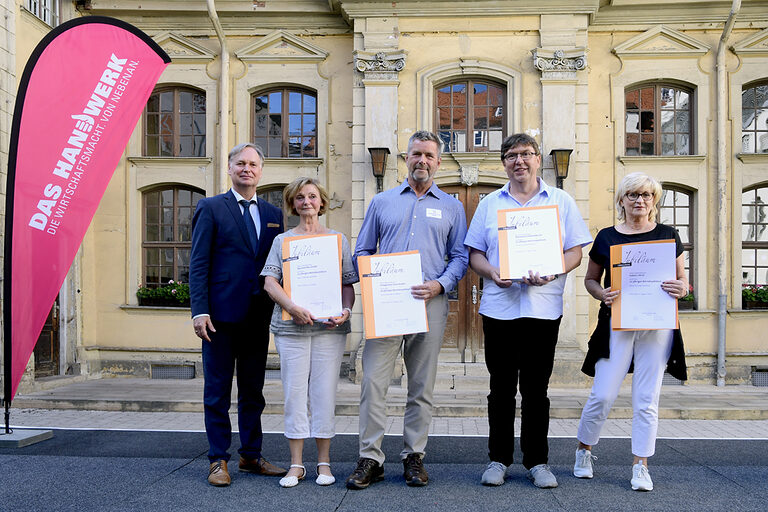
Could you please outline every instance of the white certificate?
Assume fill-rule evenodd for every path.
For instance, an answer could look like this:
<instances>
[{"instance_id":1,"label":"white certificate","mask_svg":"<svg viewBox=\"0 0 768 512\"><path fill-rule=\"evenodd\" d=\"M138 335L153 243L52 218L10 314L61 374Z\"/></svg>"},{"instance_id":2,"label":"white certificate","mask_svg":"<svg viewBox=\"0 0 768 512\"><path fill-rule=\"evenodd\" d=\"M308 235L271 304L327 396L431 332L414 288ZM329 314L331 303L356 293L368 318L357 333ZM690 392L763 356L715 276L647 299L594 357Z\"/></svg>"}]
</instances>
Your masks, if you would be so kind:
<instances>
[{"instance_id":1,"label":"white certificate","mask_svg":"<svg viewBox=\"0 0 768 512\"><path fill-rule=\"evenodd\" d=\"M520 280L529 275L529 270L544 276L564 273L564 258L560 227L559 212L557 205L543 206L501 210L497 212L498 227L500 275L502 279Z\"/></svg>"},{"instance_id":2,"label":"white certificate","mask_svg":"<svg viewBox=\"0 0 768 512\"><path fill-rule=\"evenodd\" d=\"M316 318L321 319L342 315L341 282L341 234L330 234L328 235L313 235L285 237L282 243L283 288L294 303L308 310ZM282 319L290 320L291 316L283 309Z\"/></svg>"},{"instance_id":3,"label":"white certificate","mask_svg":"<svg viewBox=\"0 0 768 512\"><path fill-rule=\"evenodd\" d=\"M674 329L678 327L677 300L660 287L663 281L676 279L676 245L674 240L659 241L624 244L612 246L610 254L611 266L611 290L620 290L618 297L612 304L612 325L614 330L639 330Z\"/></svg>"},{"instance_id":4,"label":"white certificate","mask_svg":"<svg viewBox=\"0 0 768 512\"><path fill-rule=\"evenodd\" d=\"M425 301L412 296L410 287L423 283L421 268L421 260L418 251L364 256L358 257L358 267L360 274L363 303L365 338L369 339L423 332L428 332Z\"/></svg>"}]
</instances>

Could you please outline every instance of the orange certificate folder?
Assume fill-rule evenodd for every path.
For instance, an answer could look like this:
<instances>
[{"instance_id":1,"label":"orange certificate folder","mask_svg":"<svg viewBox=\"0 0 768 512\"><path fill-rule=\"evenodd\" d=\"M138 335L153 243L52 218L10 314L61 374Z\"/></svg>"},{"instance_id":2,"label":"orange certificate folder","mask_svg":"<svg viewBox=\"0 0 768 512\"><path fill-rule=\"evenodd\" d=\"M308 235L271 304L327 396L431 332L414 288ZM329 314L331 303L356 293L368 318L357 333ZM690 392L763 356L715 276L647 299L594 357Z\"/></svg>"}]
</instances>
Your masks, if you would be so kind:
<instances>
[{"instance_id":1,"label":"orange certificate folder","mask_svg":"<svg viewBox=\"0 0 768 512\"><path fill-rule=\"evenodd\" d=\"M360 256L358 260L363 306L365 339L371 339L429 331L426 313L425 301L413 298L410 291L411 286L423 283L419 251Z\"/></svg>"},{"instance_id":2,"label":"orange certificate folder","mask_svg":"<svg viewBox=\"0 0 768 512\"><path fill-rule=\"evenodd\" d=\"M541 206L501 210L497 210L500 277L504 279L521 280L530 271L537 272L542 276L562 274L565 270L559 212L558 205Z\"/></svg>"},{"instance_id":3,"label":"orange certificate folder","mask_svg":"<svg viewBox=\"0 0 768 512\"><path fill-rule=\"evenodd\" d=\"M286 237L282 239L282 254L283 288L294 303L309 310L316 318L320 319L342 315L341 284L341 261L342 241L341 234L323 234ZM283 309L282 320L291 320L291 316Z\"/></svg>"},{"instance_id":4,"label":"orange certificate folder","mask_svg":"<svg viewBox=\"0 0 768 512\"><path fill-rule=\"evenodd\" d=\"M621 292L611 305L612 330L645 330L674 329L679 327L677 300L660 288L663 281L676 279L676 240L659 240L615 245L610 247L611 290Z\"/></svg>"}]
</instances>

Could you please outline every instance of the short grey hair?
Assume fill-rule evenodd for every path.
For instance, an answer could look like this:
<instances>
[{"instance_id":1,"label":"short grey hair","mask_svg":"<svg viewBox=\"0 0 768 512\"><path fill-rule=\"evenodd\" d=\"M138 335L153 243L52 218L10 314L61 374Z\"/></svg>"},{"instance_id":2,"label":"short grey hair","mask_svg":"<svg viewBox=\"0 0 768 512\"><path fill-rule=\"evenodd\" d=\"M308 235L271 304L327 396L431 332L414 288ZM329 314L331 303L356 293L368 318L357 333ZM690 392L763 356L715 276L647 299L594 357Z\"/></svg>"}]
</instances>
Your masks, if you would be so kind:
<instances>
[{"instance_id":1,"label":"short grey hair","mask_svg":"<svg viewBox=\"0 0 768 512\"><path fill-rule=\"evenodd\" d=\"M615 194L615 202L617 210L618 220L623 221L627 218L622 203L623 198L629 193L633 192L637 192L648 187L653 195L653 202L649 210L648 220L653 221L658 213L657 205L661 199L662 193L662 186L655 178L640 172L634 172L626 175L617 186Z\"/></svg>"},{"instance_id":2,"label":"short grey hair","mask_svg":"<svg viewBox=\"0 0 768 512\"><path fill-rule=\"evenodd\" d=\"M228 156L228 165L231 165L233 159L237 157L243 150L247 148L251 148L255 150L259 157L262 164L263 165L265 157L263 152L261 148L257 145L253 143L247 142L236 145L236 146L231 149Z\"/></svg>"},{"instance_id":3,"label":"short grey hair","mask_svg":"<svg viewBox=\"0 0 768 512\"><path fill-rule=\"evenodd\" d=\"M425 130L419 130L414 133L409 139L407 150L409 154L414 141L428 141L435 142L437 146L437 157L439 158L441 155L443 142L435 133Z\"/></svg>"}]
</instances>

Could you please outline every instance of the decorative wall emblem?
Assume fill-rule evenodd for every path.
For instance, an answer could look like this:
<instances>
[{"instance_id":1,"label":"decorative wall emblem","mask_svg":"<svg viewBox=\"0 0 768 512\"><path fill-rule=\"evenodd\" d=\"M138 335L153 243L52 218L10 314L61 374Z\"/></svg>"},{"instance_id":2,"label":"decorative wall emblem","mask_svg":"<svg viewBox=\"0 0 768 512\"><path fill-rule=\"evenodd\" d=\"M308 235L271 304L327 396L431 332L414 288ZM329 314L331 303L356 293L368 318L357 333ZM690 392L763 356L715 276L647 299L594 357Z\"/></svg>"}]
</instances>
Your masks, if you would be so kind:
<instances>
[{"instance_id":1,"label":"decorative wall emblem","mask_svg":"<svg viewBox=\"0 0 768 512\"><path fill-rule=\"evenodd\" d=\"M475 164L471 164L469 165L461 165L460 169L461 177L461 183L466 186L472 186L478 182L479 178L479 165Z\"/></svg>"},{"instance_id":2,"label":"decorative wall emblem","mask_svg":"<svg viewBox=\"0 0 768 512\"><path fill-rule=\"evenodd\" d=\"M554 51L541 49L536 49L532 51L534 58L534 66L542 72L549 71L579 71L586 68L586 55L583 49L566 51L559 49Z\"/></svg>"},{"instance_id":3,"label":"decorative wall emblem","mask_svg":"<svg viewBox=\"0 0 768 512\"><path fill-rule=\"evenodd\" d=\"M365 74L365 79L384 80L397 80L397 74L405 68L406 52L402 50L372 52L366 51L356 51L354 55L354 65L357 70Z\"/></svg>"}]
</instances>

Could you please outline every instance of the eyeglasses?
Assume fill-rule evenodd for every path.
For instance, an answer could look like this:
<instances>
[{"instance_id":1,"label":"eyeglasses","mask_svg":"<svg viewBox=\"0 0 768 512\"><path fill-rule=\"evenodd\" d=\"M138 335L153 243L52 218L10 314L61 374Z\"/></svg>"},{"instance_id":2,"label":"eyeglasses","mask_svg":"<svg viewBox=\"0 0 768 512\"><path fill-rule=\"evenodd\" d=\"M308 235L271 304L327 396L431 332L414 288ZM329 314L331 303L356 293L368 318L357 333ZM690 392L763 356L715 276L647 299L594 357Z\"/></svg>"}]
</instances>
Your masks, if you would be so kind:
<instances>
[{"instance_id":1,"label":"eyeglasses","mask_svg":"<svg viewBox=\"0 0 768 512\"><path fill-rule=\"evenodd\" d=\"M537 154L529 151L518 153L511 152L504 155L504 160L512 161L516 161L518 157L521 157L524 161L528 161Z\"/></svg>"},{"instance_id":2,"label":"eyeglasses","mask_svg":"<svg viewBox=\"0 0 768 512\"><path fill-rule=\"evenodd\" d=\"M635 192L631 192L626 194L626 197L631 201L636 201L639 197L640 199L641 197L644 202L648 202L653 199L653 194L648 192L644 192L640 194L639 194Z\"/></svg>"}]
</instances>

